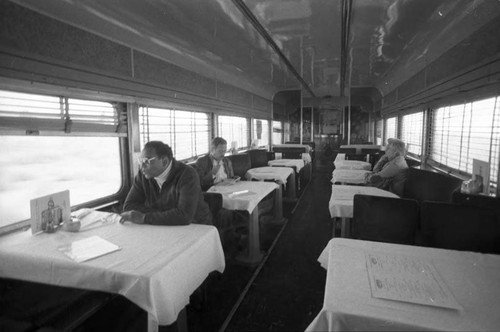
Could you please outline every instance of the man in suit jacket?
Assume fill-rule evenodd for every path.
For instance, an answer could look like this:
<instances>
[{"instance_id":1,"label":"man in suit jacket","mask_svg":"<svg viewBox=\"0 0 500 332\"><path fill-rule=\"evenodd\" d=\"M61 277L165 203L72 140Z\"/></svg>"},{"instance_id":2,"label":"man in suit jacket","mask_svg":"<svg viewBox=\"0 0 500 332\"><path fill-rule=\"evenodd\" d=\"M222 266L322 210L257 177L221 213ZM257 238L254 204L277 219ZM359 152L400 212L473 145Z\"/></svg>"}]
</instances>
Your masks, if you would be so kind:
<instances>
[{"instance_id":1,"label":"man in suit jacket","mask_svg":"<svg viewBox=\"0 0 500 332\"><path fill-rule=\"evenodd\" d=\"M227 150L227 141L220 137L215 137L211 142L210 150L209 154L200 158L196 161L195 168L197 169L200 179L201 187L203 191L208 190L212 185L234 178L234 174L231 161L224 157Z\"/></svg>"}]
</instances>

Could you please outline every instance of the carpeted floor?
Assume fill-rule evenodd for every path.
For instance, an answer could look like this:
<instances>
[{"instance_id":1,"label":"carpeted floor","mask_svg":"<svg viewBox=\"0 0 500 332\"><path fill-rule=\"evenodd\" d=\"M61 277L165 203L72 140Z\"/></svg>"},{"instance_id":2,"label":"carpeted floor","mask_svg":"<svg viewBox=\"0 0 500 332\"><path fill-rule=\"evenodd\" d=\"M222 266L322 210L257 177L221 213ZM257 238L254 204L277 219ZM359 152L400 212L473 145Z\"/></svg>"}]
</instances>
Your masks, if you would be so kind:
<instances>
[{"instance_id":1,"label":"carpeted floor","mask_svg":"<svg viewBox=\"0 0 500 332\"><path fill-rule=\"evenodd\" d=\"M324 168L315 171L313 177L292 214L290 213L294 206L285 206L288 223L283 227L262 225L261 230L262 248L268 251L277 234L282 231L263 266L255 268L244 267L229 262L223 275L211 277L207 285L207 300L200 311L188 305L188 328L190 332L201 331L303 331L313 319L322 307L326 272L316 260L330 239L332 230L328 209L331 187L330 179L331 170ZM240 295L247 289L246 295Z\"/></svg>"}]
</instances>

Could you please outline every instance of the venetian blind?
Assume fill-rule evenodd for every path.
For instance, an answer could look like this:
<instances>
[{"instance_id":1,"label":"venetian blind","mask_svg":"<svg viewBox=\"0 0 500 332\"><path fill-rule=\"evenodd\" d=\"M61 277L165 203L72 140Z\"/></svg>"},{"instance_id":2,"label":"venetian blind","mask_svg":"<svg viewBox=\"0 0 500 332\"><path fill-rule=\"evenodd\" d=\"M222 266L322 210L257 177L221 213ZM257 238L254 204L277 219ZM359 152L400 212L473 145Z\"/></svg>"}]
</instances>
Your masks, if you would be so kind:
<instances>
[{"instance_id":1,"label":"venetian blind","mask_svg":"<svg viewBox=\"0 0 500 332\"><path fill-rule=\"evenodd\" d=\"M432 133L430 143L430 160L440 165L472 175L473 158L490 163L490 183L496 188L500 148L500 96L488 99L457 105L442 107L433 111L432 118Z\"/></svg>"},{"instance_id":2,"label":"venetian blind","mask_svg":"<svg viewBox=\"0 0 500 332\"><path fill-rule=\"evenodd\" d=\"M0 91L0 125L1 129L22 130L31 135L38 135L44 132L75 133L99 133L114 136L127 136L127 120L125 107L117 103L77 99L59 96L50 96L4 91Z\"/></svg>"},{"instance_id":3,"label":"venetian blind","mask_svg":"<svg viewBox=\"0 0 500 332\"><path fill-rule=\"evenodd\" d=\"M141 147L147 142L156 140L161 141L169 145L172 149L174 156L177 160L187 160L209 153L210 127L209 115L207 113L168 109L154 108L144 106L139 108L139 120L141 140Z\"/></svg>"},{"instance_id":4,"label":"venetian blind","mask_svg":"<svg viewBox=\"0 0 500 332\"><path fill-rule=\"evenodd\" d=\"M422 153L423 138L424 122L424 111L405 115L402 117L401 130L401 138L406 144L407 148L407 152L416 156L421 157Z\"/></svg>"},{"instance_id":5,"label":"venetian blind","mask_svg":"<svg viewBox=\"0 0 500 332\"><path fill-rule=\"evenodd\" d=\"M247 119L242 117L228 116L218 116L218 130L219 136L225 139L228 143L228 148L231 147L235 141L238 149L247 149L249 145L248 142L249 132Z\"/></svg>"}]
</instances>

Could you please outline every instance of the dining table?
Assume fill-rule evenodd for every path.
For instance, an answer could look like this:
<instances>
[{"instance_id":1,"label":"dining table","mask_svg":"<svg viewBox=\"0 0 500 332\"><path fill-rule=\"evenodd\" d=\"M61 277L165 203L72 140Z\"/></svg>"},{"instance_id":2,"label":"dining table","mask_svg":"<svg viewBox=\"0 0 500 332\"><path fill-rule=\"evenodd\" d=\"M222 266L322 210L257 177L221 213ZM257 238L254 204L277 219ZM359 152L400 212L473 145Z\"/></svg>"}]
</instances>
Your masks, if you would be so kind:
<instances>
[{"instance_id":1,"label":"dining table","mask_svg":"<svg viewBox=\"0 0 500 332\"><path fill-rule=\"evenodd\" d=\"M399 198L399 196L389 191L388 191L374 187L354 185L340 185L332 184L332 190L329 202L329 211L332 218L341 218L341 237L349 237L350 221L353 216L354 195L358 194L388 197Z\"/></svg>"},{"instance_id":2,"label":"dining table","mask_svg":"<svg viewBox=\"0 0 500 332\"><path fill-rule=\"evenodd\" d=\"M295 172L292 168L286 167L279 167L263 166L249 169L245 174L245 178L249 181L255 180L258 181L268 181L266 180L274 181L278 184L284 186L286 193L286 198L291 201L295 201L297 199L296 194L296 179Z\"/></svg>"},{"instance_id":3,"label":"dining table","mask_svg":"<svg viewBox=\"0 0 500 332\"><path fill-rule=\"evenodd\" d=\"M338 154L334 162L335 169L348 170L365 170L369 171L373 168L372 167L371 163L367 162L368 161L352 160L345 160L341 155L343 154Z\"/></svg>"},{"instance_id":4,"label":"dining table","mask_svg":"<svg viewBox=\"0 0 500 332\"><path fill-rule=\"evenodd\" d=\"M263 255L260 249L259 203L267 196L274 191L274 214L273 218L276 223L284 223L282 201L282 193L281 186L273 182L249 181L239 181L235 182L227 183L222 182L209 188L206 192L214 192L222 194L223 202L222 207L229 210L247 211L249 215L248 220L248 232L249 251L238 256L237 260L248 265L256 265L262 261Z\"/></svg>"},{"instance_id":5,"label":"dining table","mask_svg":"<svg viewBox=\"0 0 500 332\"><path fill-rule=\"evenodd\" d=\"M327 270L323 303L322 308L307 328L307 332L318 331L498 331L500 324L500 255L486 254L471 252L339 238L332 238L319 257L318 262Z\"/></svg>"},{"instance_id":6,"label":"dining table","mask_svg":"<svg viewBox=\"0 0 500 332\"><path fill-rule=\"evenodd\" d=\"M148 331L158 331L158 325L169 325L177 321L180 313L189 302L189 297L203 282L212 271L224 272L225 266L224 254L217 229L210 225L192 224L184 226L156 226L114 222L107 219L99 219L75 232L59 230L54 233L44 233L32 234L31 229L19 231L0 236L0 277L51 285L95 291L101 291L122 295L148 313ZM186 326L186 321L177 323L182 326Z\"/></svg>"},{"instance_id":7,"label":"dining table","mask_svg":"<svg viewBox=\"0 0 500 332\"><path fill-rule=\"evenodd\" d=\"M346 184L364 184L365 182L366 175L372 172L368 170L350 169L336 169L332 173L332 178L331 182L335 184L335 183Z\"/></svg>"}]
</instances>

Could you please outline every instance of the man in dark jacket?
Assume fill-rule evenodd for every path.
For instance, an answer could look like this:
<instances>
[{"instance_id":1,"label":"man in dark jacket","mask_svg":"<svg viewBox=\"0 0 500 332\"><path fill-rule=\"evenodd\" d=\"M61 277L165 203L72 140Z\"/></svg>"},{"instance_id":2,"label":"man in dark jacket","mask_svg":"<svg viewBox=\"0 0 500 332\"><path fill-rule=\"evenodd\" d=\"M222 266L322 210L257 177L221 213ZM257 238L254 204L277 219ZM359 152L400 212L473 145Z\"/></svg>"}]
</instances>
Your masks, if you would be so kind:
<instances>
[{"instance_id":1,"label":"man in dark jacket","mask_svg":"<svg viewBox=\"0 0 500 332\"><path fill-rule=\"evenodd\" d=\"M201 189L206 192L211 186L220 182L226 181L234 178L234 174L231 162L229 159L225 158L225 154L227 150L227 141L220 137L216 137L211 141L210 153L202 157L197 160L195 166L200 177Z\"/></svg>"},{"instance_id":2,"label":"man in dark jacket","mask_svg":"<svg viewBox=\"0 0 500 332\"><path fill-rule=\"evenodd\" d=\"M206 224L212 224L210 209L204 200L200 186L199 177L193 168L175 160L170 147L162 142L158 141L151 141L146 143L139 159L140 170L136 176L132 187L124 203L122 218L122 222L128 221L139 224L164 225L187 225L191 223Z\"/></svg>"}]
</instances>

